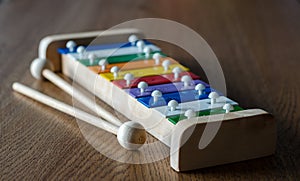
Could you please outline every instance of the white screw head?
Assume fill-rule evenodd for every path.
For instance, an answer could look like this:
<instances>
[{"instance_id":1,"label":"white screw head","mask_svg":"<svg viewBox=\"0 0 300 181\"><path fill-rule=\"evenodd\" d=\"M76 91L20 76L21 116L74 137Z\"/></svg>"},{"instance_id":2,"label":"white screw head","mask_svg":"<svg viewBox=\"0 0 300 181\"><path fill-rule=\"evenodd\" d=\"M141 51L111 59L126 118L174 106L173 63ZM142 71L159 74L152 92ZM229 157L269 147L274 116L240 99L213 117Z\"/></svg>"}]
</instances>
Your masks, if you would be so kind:
<instances>
[{"instance_id":1,"label":"white screw head","mask_svg":"<svg viewBox=\"0 0 300 181\"><path fill-rule=\"evenodd\" d=\"M198 91L198 95L202 95L203 91L203 89L204 91L206 87L204 87L206 86L200 83L199 83L195 86L195 90Z\"/></svg>"},{"instance_id":2,"label":"white screw head","mask_svg":"<svg viewBox=\"0 0 300 181\"><path fill-rule=\"evenodd\" d=\"M143 53L143 50L145 46L145 44L143 40L139 40L136 44L136 45L141 53L142 51Z\"/></svg>"},{"instance_id":3,"label":"white screw head","mask_svg":"<svg viewBox=\"0 0 300 181\"><path fill-rule=\"evenodd\" d=\"M150 58L150 54L152 51L150 47L145 47L143 50L143 51L145 54L145 56L147 59Z\"/></svg>"},{"instance_id":4,"label":"white screw head","mask_svg":"<svg viewBox=\"0 0 300 181\"><path fill-rule=\"evenodd\" d=\"M106 68L106 66L108 63L107 59L101 59L98 63L99 66L101 66L101 70L104 71Z\"/></svg>"},{"instance_id":5,"label":"white screw head","mask_svg":"<svg viewBox=\"0 0 300 181\"><path fill-rule=\"evenodd\" d=\"M94 64L95 58L96 60L96 55L94 53L90 53L88 56L88 57L90 64L90 65Z\"/></svg>"},{"instance_id":6,"label":"white screw head","mask_svg":"<svg viewBox=\"0 0 300 181\"><path fill-rule=\"evenodd\" d=\"M66 45L66 46L69 50L69 52L74 52L76 45L77 44L73 41L71 40L67 42Z\"/></svg>"},{"instance_id":7,"label":"white screw head","mask_svg":"<svg viewBox=\"0 0 300 181\"><path fill-rule=\"evenodd\" d=\"M225 113L229 113L232 109L233 111L233 106L231 104L227 103L225 105L224 103L223 109L227 112Z\"/></svg>"},{"instance_id":8,"label":"white screw head","mask_svg":"<svg viewBox=\"0 0 300 181\"><path fill-rule=\"evenodd\" d=\"M139 88L141 93L143 93L144 92L147 87L148 89L148 84L144 81L142 81L138 83L138 88Z\"/></svg>"},{"instance_id":9,"label":"white screw head","mask_svg":"<svg viewBox=\"0 0 300 181\"><path fill-rule=\"evenodd\" d=\"M184 75L183 77L182 75L181 82L185 83L184 84L184 88L185 88L189 87L190 83L191 85L192 79L190 76L186 75Z\"/></svg>"},{"instance_id":10,"label":"white screw head","mask_svg":"<svg viewBox=\"0 0 300 181\"><path fill-rule=\"evenodd\" d=\"M128 39L128 41L132 44L130 45L134 45L137 40L138 42L138 37L135 35L130 35Z\"/></svg>"},{"instance_id":11,"label":"white screw head","mask_svg":"<svg viewBox=\"0 0 300 181\"><path fill-rule=\"evenodd\" d=\"M189 119L193 117L196 117L196 112L191 109L189 109L184 113L185 114L183 115Z\"/></svg>"},{"instance_id":12,"label":"white screw head","mask_svg":"<svg viewBox=\"0 0 300 181\"><path fill-rule=\"evenodd\" d=\"M130 73L126 73L124 76L124 80L126 80L126 85L129 86L131 82L134 78L134 75Z\"/></svg>"},{"instance_id":13,"label":"white screw head","mask_svg":"<svg viewBox=\"0 0 300 181\"><path fill-rule=\"evenodd\" d=\"M168 60L164 60L162 63L162 67L163 66L165 71L167 71L169 68L170 63L171 64L170 60L166 59Z\"/></svg>"},{"instance_id":14,"label":"white screw head","mask_svg":"<svg viewBox=\"0 0 300 181\"><path fill-rule=\"evenodd\" d=\"M156 103L161 96L162 98L162 93L158 90L154 90L151 94L152 98L153 96L154 101L152 102Z\"/></svg>"},{"instance_id":15,"label":"white screw head","mask_svg":"<svg viewBox=\"0 0 300 181\"><path fill-rule=\"evenodd\" d=\"M79 46L77 49L77 53L81 54L85 51L85 47L83 46Z\"/></svg>"},{"instance_id":16,"label":"white screw head","mask_svg":"<svg viewBox=\"0 0 300 181\"><path fill-rule=\"evenodd\" d=\"M178 106L178 102L176 100L172 100L168 102L168 107L170 107L171 111L175 111L177 106Z\"/></svg>"},{"instance_id":17,"label":"white screw head","mask_svg":"<svg viewBox=\"0 0 300 181\"><path fill-rule=\"evenodd\" d=\"M179 77L179 75L182 71L183 70L179 67L175 67L175 69L174 67L172 71L174 74L174 80L177 80Z\"/></svg>"},{"instance_id":18,"label":"white screw head","mask_svg":"<svg viewBox=\"0 0 300 181\"><path fill-rule=\"evenodd\" d=\"M216 100L219 96L220 95L216 92L211 92L208 97L211 99L211 104L217 103L216 102Z\"/></svg>"},{"instance_id":19,"label":"white screw head","mask_svg":"<svg viewBox=\"0 0 300 181\"><path fill-rule=\"evenodd\" d=\"M159 53L154 53L152 57L155 61L155 64L158 65L159 65L160 61L160 60L162 57L163 56Z\"/></svg>"},{"instance_id":20,"label":"white screw head","mask_svg":"<svg viewBox=\"0 0 300 181\"><path fill-rule=\"evenodd\" d=\"M114 74L114 78L117 78L118 77L119 67L117 66L113 66L110 70L110 72Z\"/></svg>"}]
</instances>

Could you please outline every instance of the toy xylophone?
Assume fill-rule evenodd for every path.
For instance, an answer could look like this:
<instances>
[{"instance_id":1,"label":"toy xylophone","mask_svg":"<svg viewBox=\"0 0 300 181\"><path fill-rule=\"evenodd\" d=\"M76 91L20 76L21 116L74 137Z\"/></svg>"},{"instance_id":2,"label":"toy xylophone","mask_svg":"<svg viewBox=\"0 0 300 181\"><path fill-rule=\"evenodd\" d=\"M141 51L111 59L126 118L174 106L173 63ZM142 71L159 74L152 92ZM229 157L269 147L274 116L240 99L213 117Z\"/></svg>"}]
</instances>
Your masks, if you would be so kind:
<instances>
[{"instance_id":1,"label":"toy xylophone","mask_svg":"<svg viewBox=\"0 0 300 181\"><path fill-rule=\"evenodd\" d=\"M50 60L51 64L49 67L54 71L59 71L71 78L129 119L142 124L149 133L170 147L170 161L172 168L178 171L183 171L250 159L269 155L274 153L276 141L276 127L275 122L271 115L260 109L242 109L237 102L230 99L203 81L194 73L190 72L188 68L166 54L156 45L145 39L144 35L138 29L120 29L101 32L91 32L49 36L40 41L39 57ZM204 148L198 148L201 137L205 136L205 129L208 124L217 124L222 123L217 133L211 142ZM100 33L101 37L92 42ZM39 79L41 76L32 74Z\"/></svg>"}]
</instances>

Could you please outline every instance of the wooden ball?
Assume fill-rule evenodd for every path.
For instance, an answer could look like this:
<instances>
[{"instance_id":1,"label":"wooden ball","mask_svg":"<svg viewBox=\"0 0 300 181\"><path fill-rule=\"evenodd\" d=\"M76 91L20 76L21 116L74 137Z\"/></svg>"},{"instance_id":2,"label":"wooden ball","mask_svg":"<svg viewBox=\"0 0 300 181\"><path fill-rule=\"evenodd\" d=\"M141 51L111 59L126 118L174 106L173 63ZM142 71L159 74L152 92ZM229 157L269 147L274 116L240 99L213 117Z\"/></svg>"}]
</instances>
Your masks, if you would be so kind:
<instances>
[{"instance_id":1,"label":"wooden ball","mask_svg":"<svg viewBox=\"0 0 300 181\"><path fill-rule=\"evenodd\" d=\"M42 74L42 70L43 70L47 62L46 59L38 58L37 58L33 60L30 66L30 71L33 77L39 80L41 80L43 78Z\"/></svg>"},{"instance_id":2,"label":"wooden ball","mask_svg":"<svg viewBox=\"0 0 300 181\"><path fill-rule=\"evenodd\" d=\"M46 60L48 59L42 58L37 58L33 60L30 66L30 70L31 74L35 79L42 80L43 78L42 72L44 69L48 69L53 70L54 68L54 67L51 61Z\"/></svg>"},{"instance_id":3,"label":"wooden ball","mask_svg":"<svg viewBox=\"0 0 300 181\"><path fill-rule=\"evenodd\" d=\"M128 150L137 150L145 143L146 139L146 131L143 126L139 123L132 121L128 121L130 122L125 122L125 123L121 125L118 131L117 136L118 142L119 142L121 146Z\"/></svg>"}]
</instances>

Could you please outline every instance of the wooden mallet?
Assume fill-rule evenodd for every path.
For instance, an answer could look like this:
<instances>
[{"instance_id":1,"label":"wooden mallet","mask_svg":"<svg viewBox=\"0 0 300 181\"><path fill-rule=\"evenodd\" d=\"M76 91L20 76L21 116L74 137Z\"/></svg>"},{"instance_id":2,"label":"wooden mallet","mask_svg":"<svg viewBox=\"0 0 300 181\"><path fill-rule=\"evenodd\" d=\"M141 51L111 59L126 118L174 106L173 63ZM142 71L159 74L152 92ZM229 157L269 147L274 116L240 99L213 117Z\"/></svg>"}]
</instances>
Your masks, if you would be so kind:
<instances>
[{"instance_id":1,"label":"wooden mallet","mask_svg":"<svg viewBox=\"0 0 300 181\"><path fill-rule=\"evenodd\" d=\"M120 145L126 149L131 150L136 150L140 148L144 144L146 140L146 132L143 126L136 122L131 121L123 123L120 127L114 125L104 120L90 114L79 109L62 102L40 92L24 85L19 83L13 83L12 88L16 91L37 101L65 113L75 117L85 122L107 131L116 135Z\"/></svg>"}]
</instances>

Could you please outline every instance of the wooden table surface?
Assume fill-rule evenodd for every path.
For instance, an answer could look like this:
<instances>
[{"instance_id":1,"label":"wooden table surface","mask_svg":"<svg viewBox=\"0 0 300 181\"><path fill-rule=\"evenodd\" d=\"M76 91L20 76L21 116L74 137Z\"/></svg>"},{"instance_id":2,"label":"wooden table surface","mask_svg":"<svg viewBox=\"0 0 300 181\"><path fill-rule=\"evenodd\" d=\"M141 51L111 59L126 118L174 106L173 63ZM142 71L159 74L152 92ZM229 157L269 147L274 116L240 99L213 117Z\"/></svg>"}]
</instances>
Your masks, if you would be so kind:
<instances>
[{"instance_id":1,"label":"wooden table surface","mask_svg":"<svg viewBox=\"0 0 300 181\"><path fill-rule=\"evenodd\" d=\"M64 179L68 178L106 180L118 179L131 180L205 180L209 179L218 180L281 180L285 179L294 180L300 176L300 99L299 93L300 87L300 3L296 0L241 0L222 1L200 0L169 0L157 1L135 0L126 1L68 0L0 0L0 80L1 84L0 93L1 98L0 143L0 180L17 179ZM93 148L84 138L73 118L12 92L11 88L12 82L19 81L42 91L68 103L72 103L72 99L49 82L36 81L30 76L29 67L32 59L36 57L39 40L46 35L54 34L106 29L128 20L145 17L166 18L187 25L204 37L211 46L218 58L225 73L228 96L238 101L242 107L249 108L257 107L262 108L273 114L278 124L278 141L275 155L259 159L209 168L183 173L178 173L172 170L168 158L149 164L134 165L118 162L106 157ZM176 57L180 57L186 65L192 65L189 57L185 54L176 55L172 48L167 51Z\"/></svg>"}]
</instances>

